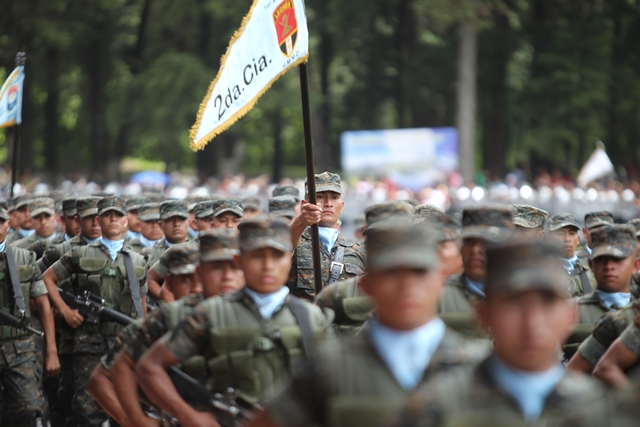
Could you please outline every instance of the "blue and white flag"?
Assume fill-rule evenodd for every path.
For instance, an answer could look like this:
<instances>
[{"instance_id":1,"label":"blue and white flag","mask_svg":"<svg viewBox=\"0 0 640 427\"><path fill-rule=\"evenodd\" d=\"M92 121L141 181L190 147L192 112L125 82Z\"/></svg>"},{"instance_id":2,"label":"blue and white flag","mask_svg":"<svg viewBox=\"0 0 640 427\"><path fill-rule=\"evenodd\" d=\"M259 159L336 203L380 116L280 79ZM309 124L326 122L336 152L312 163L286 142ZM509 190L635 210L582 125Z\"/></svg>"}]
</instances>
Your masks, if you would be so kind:
<instances>
[{"instance_id":1,"label":"blue and white flag","mask_svg":"<svg viewBox=\"0 0 640 427\"><path fill-rule=\"evenodd\" d=\"M24 66L19 66L14 69L0 89L0 128L12 126L21 124L22 120L21 114L23 93L23 85L25 76L24 71Z\"/></svg>"}]
</instances>

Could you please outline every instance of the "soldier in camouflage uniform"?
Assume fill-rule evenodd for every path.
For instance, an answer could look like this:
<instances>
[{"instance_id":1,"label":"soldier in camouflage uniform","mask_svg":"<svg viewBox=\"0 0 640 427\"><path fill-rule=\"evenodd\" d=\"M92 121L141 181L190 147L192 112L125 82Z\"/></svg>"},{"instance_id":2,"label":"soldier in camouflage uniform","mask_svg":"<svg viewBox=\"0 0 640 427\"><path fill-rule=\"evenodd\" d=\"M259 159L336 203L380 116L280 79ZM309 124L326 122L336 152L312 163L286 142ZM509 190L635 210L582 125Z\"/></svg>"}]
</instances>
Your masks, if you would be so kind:
<instances>
[{"instance_id":1,"label":"soldier in camouflage uniform","mask_svg":"<svg viewBox=\"0 0 640 427\"><path fill-rule=\"evenodd\" d=\"M291 221L296 215L295 211L295 207L297 203L293 197L289 196L277 196L270 199L269 198L268 209L270 215L279 216L283 217Z\"/></svg>"},{"instance_id":2,"label":"soldier in camouflage uniform","mask_svg":"<svg viewBox=\"0 0 640 427\"><path fill-rule=\"evenodd\" d=\"M236 199L228 198L218 200L213 203L214 228L232 228L237 229L244 216L244 210L240 201Z\"/></svg>"},{"instance_id":3,"label":"soldier in camouflage uniform","mask_svg":"<svg viewBox=\"0 0 640 427\"><path fill-rule=\"evenodd\" d=\"M202 201L197 204L194 209L194 220L196 227L197 232L202 232L203 231L213 229L214 227L215 218L213 214L213 201ZM197 233L195 237L197 238Z\"/></svg>"},{"instance_id":4,"label":"soldier in camouflage uniform","mask_svg":"<svg viewBox=\"0 0 640 427\"><path fill-rule=\"evenodd\" d=\"M127 241L127 246L139 253L145 248L149 248L162 240L164 236L160 219L160 203L146 203L141 206L139 210L139 217L141 224L141 233L140 237Z\"/></svg>"},{"instance_id":5,"label":"soldier in camouflage uniform","mask_svg":"<svg viewBox=\"0 0 640 427\"><path fill-rule=\"evenodd\" d=\"M640 270L632 276L632 280L630 286L630 290L635 298L640 298ZM633 225L636 231L637 245L637 250L640 255L640 218L628 221L628 224Z\"/></svg>"},{"instance_id":6,"label":"soldier in camouflage uniform","mask_svg":"<svg viewBox=\"0 0 640 427\"><path fill-rule=\"evenodd\" d=\"M189 223L188 238L193 239L197 238L198 233L198 229L196 221L195 212L196 205L202 202L211 200L206 196L191 194L186 197L186 200L189 213Z\"/></svg>"},{"instance_id":7,"label":"soldier in camouflage uniform","mask_svg":"<svg viewBox=\"0 0 640 427\"><path fill-rule=\"evenodd\" d=\"M175 416L183 427L217 425L212 413L199 412L185 403L176 391L166 373L168 367L198 355L205 356L208 376L206 383L215 392L225 391L227 387L236 386L240 396L253 403L264 403L272 386L295 370L309 353L317 337L323 336L332 319L331 312L324 312L318 307L289 295L289 291L285 284L291 263L291 236L285 219L260 216L242 222L239 227L241 253L236 258L244 271L246 280L246 288L227 297L213 297L205 301L168 336L158 342L140 359L137 369L137 379L145 393L155 404Z\"/></svg>"},{"instance_id":8,"label":"soldier in camouflage uniform","mask_svg":"<svg viewBox=\"0 0 640 427\"><path fill-rule=\"evenodd\" d=\"M123 198L115 196L109 196L98 201L98 213L102 232L102 236L99 242L75 247L56 262L44 273L43 277L48 289L55 289L55 283L75 276L73 292L77 294L89 291L103 298L109 307L133 318L143 318L146 312L146 302L145 297L147 293L145 259L141 255L125 247L124 237L127 221ZM84 322L83 317L75 310L66 305L57 290L50 292L49 297L66 322L76 330L74 337L73 358L74 392L72 407L79 426L99 426L108 418L87 391L88 379L101 357L109 348L118 332L122 329L121 325L100 319L97 323ZM130 257L131 269L127 269L125 257ZM127 277L135 276L135 282L131 284Z\"/></svg>"},{"instance_id":9,"label":"soldier in camouflage uniform","mask_svg":"<svg viewBox=\"0 0 640 427\"><path fill-rule=\"evenodd\" d=\"M2 408L2 418L0 424L19 427L33 427L42 425L47 414L42 386L43 377L56 376L60 367L57 355L54 320L47 296L47 290L41 279L40 271L37 267L34 253L21 248L9 248L6 242L6 238L9 226L9 216L6 205L3 201L0 205L0 273L1 279L0 308L18 317L23 317L18 302L18 296L13 287L7 261L7 252L11 250L17 271L17 278L24 301L24 315L29 316L31 302L37 309L45 336L45 355L44 367L37 361L38 345L31 332L6 325L0 326L0 381L3 385Z\"/></svg>"},{"instance_id":10,"label":"soldier in camouflage uniform","mask_svg":"<svg viewBox=\"0 0 640 427\"><path fill-rule=\"evenodd\" d=\"M580 229L574 214L559 213L551 216L548 221L548 238L553 240L563 248L562 260L571 279L570 290L573 296L580 296L592 292L596 285L595 277L587 265L583 264L576 255L576 250L580 239L579 235Z\"/></svg>"},{"instance_id":11,"label":"soldier in camouflage uniform","mask_svg":"<svg viewBox=\"0 0 640 427\"><path fill-rule=\"evenodd\" d=\"M439 427L461 425L493 425L498 422L503 425L559 425L558 419L574 413L597 413L605 395L604 388L585 375L564 371L558 360L557 349L566 338L575 319L575 311L566 287L566 272L561 264L559 248L553 244L537 241L530 242L520 241L487 248L486 298L477 306L478 315L484 326L491 330L495 351L478 366L470 366L433 377L430 382L416 393L405 407L394 426ZM474 421L462 424L465 419Z\"/></svg>"},{"instance_id":12,"label":"soldier in camouflage uniform","mask_svg":"<svg viewBox=\"0 0 640 427\"><path fill-rule=\"evenodd\" d=\"M587 373L591 372L604 351L601 347L608 339L601 336L608 334L605 330L609 328L609 319L602 330L598 331L598 337L588 338L578 352L573 355L576 347L591 334L596 324L605 314L623 308L631 303L632 297L629 291L629 284L632 273L640 266L640 261L637 257L635 231L631 225L606 225L593 230L591 234L592 248L591 258L595 277L597 282L597 288L592 292L577 299L580 313L579 320L574 333L565 347L565 353L573 357L568 365L570 369Z\"/></svg>"},{"instance_id":13,"label":"soldier in camouflage uniform","mask_svg":"<svg viewBox=\"0 0 640 427\"><path fill-rule=\"evenodd\" d=\"M545 235L544 225L549 213L538 208L528 205L515 204L514 207L514 212L513 221L515 228L514 239L530 239L532 238L543 239Z\"/></svg>"},{"instance_id":14,"label":"soldier in camouflage uniform","mask_svg":"<svg viewBox=\"0 0 640 427\"><path fill-rule=\"evenodd\" d=\"M16 209L16 202L17 196L14 196L6 201L9 218L9 230L7 236L11 235L15 232L20 228L19 215Z\"/></svg>"},{"instance_id":15,"label":"soldier in camouflage uniform","mask_svg":"<svg viewBox=\"0 0 640 427\"><path fill-rule=\"evenodd\" d=\"M414 390L435 374L462 364L475 362L486 353L447 328L437 316L438 299L443 285L438 267L439 261L436 238L426 224L414 224L412 219L399 217L384 220L369 226L366 232L366 249L368 254L369 270L360 280L360 285L375 302L376 314L354 338L329 341L320 347L317 356L304 368L295 373L290 383L267 403L265 410L248 426L356 426L387 425Z\"/></svg>"},{"instance_id":16,"label":"soldier in camouflage uniform","mask_svg":"<svg viewBox=\"0 0 640 427\"><path fill-rule=\"evenodd\" d=\"M7 236L6 244L11 244L16 241L33 235L35 232L33 225L33 221L29 213L29 205L33 199L33 196L29 194L25 194L18 196L15 200L15 207L14 214L16 217L18 228L16 231Z\"/></svg>"},{"instance_id":17,"label":"soldier in camouflage uniform","mask_svg":"<svg viewBox=\"0 0 640 427\"><path fill-rule=\"evenodd\" d=\"M58 245L65 241L69 241L78 234L80 230L79 223L74 219L77 213L76 206L76 198L67 198L62 201L62 216L65 226L66 231L58 234L52 240L42 239L36 241L30 245L28 249L36 253L38 260L40 260L48 248ZM47 269L41 269L41 271L45 271Z\"/></svg>"},{"instance_id":18,"label":"soldier in camouflage uniform","mask_svg":"<svg viewBox=\"0 0 640 427\"><path fill-rule=\"evenodd\" d=\"M242 202L244 214L244 218L250 218L259 215L264 214L262 209L260 200L256 197L251 196L243 199Z\"/></svg>"},{"instance_id":19,"label":"soldier in camouflage uniform","mask_svg":"<svg viewBox=\"0 0 640 427\"><path fill-rule=\"evenodd\" d=\"M29 236L19 240L10 243L11 246L26 249L30 248L32 244L39 241L43 241L45 249L48 248L56 237L55 230L55 225L57 217L55 210L55 206L54 199L43 197L32 200L29 206L29 213L31 217L35 232ZM35 253L38 259L42 256L43 252Z\"/></svg>"},{"instance_id":20,"label":"soldier in camouflage uniform","mask_svg":"<svg viewBox=\"0 0 640 427\"><path fill-rule=\"evenodd\" d=\"M296 202L295 208L296 216L300 214L301 210L300 200L300 190L294 185L277 185L272 192L272 197L286 196L290 196L294 198Z\"/></svg>"},{"instance_id":21,"label":"soldier in camouflage uniform","mask_svg":"<svg viewBox=\"0 0 640 427\"><path fill-rule=\"evenodd\" d=\"M364 273L366 268L366 255L362 246L347 240L340 233L338 229L338 222L344 206L340 175L328 172L314 175L317 194L317 205L303 201L302 213L293 220L290 227L295 250L289 280L287 284L293 295L313 301L316 291L314 281L311 234L308 227L317 223L319 227L323 288L338 281L357 276Z\"/></svg>"},{"instance_id":22,"label":"soldier in camouflage uniform","mask_svg":"<svg viewBox=\"0 0 640 427\"><path fill-rule=\"evenodd\" d=\"M613 214L608 211L594 211L586 214L584 218L584 227L581 229L586 240L586 244L575 252L582 264L588 267L591 253L591 231L604 225L610 225L614 224Z\"/></svg>"},{"instance_id":23,"label":"soldier in camouflage uniform","mask_svg":"<svg viewBox=\"0 0 640 427\"><path fill-rule=\"evenodd\" d=\"M138 239L141 235L141 222L139 216L139 210L143 204L150 203L150 200L145 197L141 196L130 196L126 202L125 209L127 213L128 223L128 230L125 236L125 240L129 241L131 240Z\"/></svg>"}]
</instances>

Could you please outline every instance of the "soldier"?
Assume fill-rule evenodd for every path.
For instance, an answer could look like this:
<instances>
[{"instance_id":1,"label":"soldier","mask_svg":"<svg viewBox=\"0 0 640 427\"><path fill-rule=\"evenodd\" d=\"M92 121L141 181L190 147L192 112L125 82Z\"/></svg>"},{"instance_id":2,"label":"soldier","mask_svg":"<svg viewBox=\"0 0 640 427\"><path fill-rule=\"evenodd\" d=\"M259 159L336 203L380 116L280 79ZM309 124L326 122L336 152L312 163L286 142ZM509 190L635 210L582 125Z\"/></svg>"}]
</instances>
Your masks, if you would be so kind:
<instances>
[{"instance_id":1,"label":"soldier","mask_svg":"<svg viewBox=\"0 0 640 427\"><path fill-rule=\"evenodd\" d=\"M549 237L558 243L563 249L562 261L571 279L571 292L573 296L578 296L590 293L595 289L596 283L593 273L577 257L576 252L580 239L579 235L580 229L574 214L560 213L551 216L548 221Z\"/></svg>"},{"instance_id":2,"label":"soldier","mask_svg":"<svg viewBox=\"0 0 640 427\"><path fill-rule=\"evenodd\" d=\"M35 242L42 241L42 245L38 248L40 252L35 254L38 260L41 257L44 251L53 243L56 238L55 229L55 225L57 218L55 211L55 204L53 199L44 197L33 199L30 204L29 209L30 214L33 223L35 232L29 236L11 243L11 247L18 247L31 250L30 248Z\"/></svg>"},{"instance_id":3,"label":"soldier","mask_svg":"<svg viewBox=\"0 0 640 427\"><path fill-rule=\"evenodd\" d=\"M9 215L9 230L7 235L13 234L15 232L20 228L19 215L16 209L16 202L17 196L11 198L7 200L7 208Z\"/></svg>"},{"instance_id":4,"label":"soldier","mask_svg":"<svg viewBox=\"0 0 640 427\"><path fill-rule=\"evenodd\" d=\"M597 285L594 291L577 299L580 313L578 325L565 350L566 355L573 356L567 368L587 373L591 372L604 352L600 347L607 339L603 338L600 330L597 337L589 338L574 356L573 353L578 345L593 332L595 325L606 313L620 309L631 303L631 295L629 291L629 285L632 273L640 267L640 261L637 257L635 231L630 225L606 225L591 231L591 260Z\"/></svg>"},{"instance_id":5,"label":"soldier","mask_svg":"<svg viewBox=\"0 0 640 427\"><path fill-rule=\"evenodd\" d=\"M283 217L291 221L296 215L295 211L295 207L297 203L293 197L289 196L277 196L269 199L268 210L270 215L279 216Z\"/></svg>"},{"instance_id":6,"label":"soldier","mask_svg":"<svg viewBox=\"0 0 640 427\"><path fill-rule=\"evenodd\" d=\"M69 307L62 299L55 286L55 283L75 275L74 293L80 294L84 291L89 291L103 299L107 305L117 311L134 318L143 318L146 312L146 302L145 297L147 293L145 259L141 255L125 247L124 236L126 229L127 219L123 199L117 196L109 196L98 201L98 212L102 235L99 242L75 247L56 262L44 273L43 278L48 289L56 289L48 294L53 304L68 324L75 329L73 356L74 392L72 408L79 426L99 426L108 418L87 391L87 383L91 373L103 354L107 351L115 336L123 328L119 324L99 319L97 323L86 322L76 309Z\"/></svg>"},{"instance_id":7,"label":"soldier","mask_svg":"<svg viewBox=\"0 0 640 427\"><path fill-rule=\"evenodd\" d=\"M141 227L140 229L141 233L140 237L127 242L127 246L139 253L145 248L149 248L162 240L164 236L160 219L160 203L148 203L142 205L139 210L139 216Z\"/></svg>"},{"instance_id":8,"label":"soldier","mask_svg":"<svg viewBox=\"0 0 640 427\"><path fill-rule=\"evenodd\" d=\"M543 239L545 235L544 225L549 213L538 208L528 205L522 205L516 204L514 207L514 211L513 221L515 228L514 239L530 239L532 238Z\"/></svg>"},{"instance_id":9,"label":"soldier","mask_svg":"<svg viewBox=\"0 0 640 427\"><path fill-rule=\"evenodd\" d=\"M454 217L446 214L440 208L427 204L416 206L415 211L416 222L428 220L435 226L438 234L439 250L440 258L443 265L442 272L444 277L462 273L463 269L462 258L460 252L459 236L461 229L460 221Z\"/></svg>"},{"instance_id":10,"label":"soldier","mask_svg":"<svg viewBox=\"0 0 640 427\"><path fill-rule=\"evenodd\" d=\"M37 240L30 245L28 249L34 252L39 261L48 248L62 243L62 242L70 240L80 232L79 223L74 220L77 213L76 208L76 198L67 198L62 201L62 216L65 226L65 232L59 233L52 240L44 239ZM45 269L41 269L41 271L45 271Z\"/></svg>"},{"instance_id":11,"label":"soldier","mask_svg":"<svg viewBox=\"0 0 640 427\"><path fill-rule=\"evenodd\" d=\"M193 239L197 238L198 234L198 229L196 221L195 212L196 205L202 202L208 201L209 198L201 195L191 194L186 197L186 200L189 213L189 220L188 239Z\"/></svg>"},{"instance_id":12,"label":"soldier","mask_svg":"<svg viewBox=\"0 0 640 427\"><path fill-rule=\"evenodd\" d=\"M310 351L317 336L322 336L331 323L331 312L324 313L318 307L289 295L289 290L285 285L291 262L291 237L287 223L283 219L260 216L242 222L238 228L240 235L240 255L235 257L245 274L246 288L226 298L214 297L199 305L170 335L156 343L139 361L136 372L138 381L146 395L157 405L171 414L185 427L216 425L216 420L212 413L199 412L182 400L165 371L168 367L197 355L205 356L209 377L206 384L212 384L214 392L223 392L229 387L237 387L241 396L253 403L265 403L271 386L293 371Z\"/></svg>"},{"instance_id":13,"label":"soldier","mask_svg":"<svg viewBox=\"0 0 640 427\"><path fill-rule=\"evenodd\" d=\"M610 225L614 224L613 213L606 211L594 211L586 214L584 218L584 226L582 229L583 234L587 242L588 243L576 251L576 255L584 266L588 267L591 253L591 231L604 225Z\"/></svg>"},{"instance_id":14,"label":"soldier","mask_svg":"<svg viewBox=\"0 0 640 427\"><path fill-rule=\"evenodd\" d=\"M640 298L640 270L632 275L632 281L630 285L630 290L632 294L635 298ZM627 222L628 224L633 225L636 231L637 245L637 250L640 255L640 218L638 219L633 219Z\"/></svg>"},{"instance_id":15,"label":"soldier","mask_svg":"<svg viewBox=\"0 0 640 427\"><path fill-rule=\"evenodd\" d=\"M294 185L277 185L272 192L272 197L285 196L289 196L293 197L296 201L295 210L296 216L301 213L300 194L300 190Z\"/></svg>"},{"instance_id":16,"label":"soldier","mask_svg":"<svg viewBox=\"0 0 640 427\"><path fill-rule=\"evenodd\" d=\"M494 342L494 352L480 364L445 373L435 377L410 400L394 426L432 426L477 425L478 420L490 419L508 425L552 425L561 417L574 413L596 413L606 391L587 376L564 370L558 360L557 348L568 336L577 316L566 286L566 273L560 260L560 250L554 245L541 241L527 242L519 241L487 248L486 298L477 305L477 315L484 327L491 331ZM477 420L468 424L460 424L461 419Z\"/></svg>"},{"instance_id":17,"label":"soldier","mask_svg":"<svg viewBox=\"0 0 640 427\"><path fill-rule=\"evenodd\" d=\"M250 218L259 215L263 214L263 212L260 201L257 197L251 197L243 198L242 202L244 214L244 218Z\"/></svg>"},{"instance_id":18,"label":"soldier","mask_svg":"<svg viewBox=\"0 0 640 427\"><path fill-rule=\"evenodd\" d=\"M213 204L214 228L232 228L237 229L244 216L244 211L240 200L228 198L215 201Z\"/></svg>"},{"instance_id":19,"label":"soldier","mask_svg":"<svg viewBox=\"0 0 640 427\"><path fill-rule=\"evenodd\" d=\"M376 313L357 335L350 339L329 341L320 347L316 357L302 369L295 373L290 383L268 402L265 410L248 426L361 426L384 425L390 421L413 391L435 374L461 364L474 362L483 355L475 346L448 329L437 316L438 300L444 284L439 271L439 259L434 235L425 224L412 224L412 220L404 218L391 218L367 227L365 244L368 255L369 270L360 280L360 286L375 301Z\"/></svg>"},{"instance_id":20,"label":"soldier","mask_svg":"<svg viewBox=\"0 0 640 427\"><path fill-rule=\"evenodd\" d=\"M147 257L149 265L153 265L162 254L166 250L173 245L183 243L187 241L189 222L188 224L189 215L187 205L184 201L173 200L163 201L160 207L160 215L162 231L165 237L150 247L144 248L140 253ZM150 294L156 298L159 298L159 289L150 289Z\"/></svg>"},{"instance_id":21,"label":"soldier","mask_svg":"<svg viewBox=\"0 0 640 427\"><path fill-rule=\"evenodd\" d=\"M315 297L316 288L314 284L311 234L308 227L317 223L319 227L323 288L340 280L357 276L365 272L366 256L362 247L344 238L340 233L337 225L344 206L340 175L328 172L314 175L318 200L316 205L303 201L302 213L293 220L290 227L295 250L289 280L287 284L293 295L311 300Z\"/></svg>"},{"instance_id":22,"label":"soldier","mask_svg":"<svg viewBox=\"0 0 640 427\"><path fill-rule=\"evenodd\" d=\"M354 236L357 242L362 242L364 239L364 234L366 223L365 215L358 215L354 220Z\"/></svg>"},{"instance_id":23,"label":"soldier","mask_svg":"<svg viewBox=\"0 0 640 427\"><path fill-rule=\"evenodd\" d=\"M204 201L198 203L194 209L194 219L197 231L200 232L214 228L215 218L213 214L213 201Z\"/></svg>"},{"instance_id":24,"label":"soldier","mask_svg":"<svg viewBox=\"0 0 640 427\"><path fill-rule=\"evenodd\" d=\"M8 325L2 325L0 335L0 379L4 388L2 402L3 425L22 427L33 427L44 424L45 410L45 400L42 387L42 378L57 375L60 367L57 355L54 320L47 296L47 290L41 279L40 271L37 267L34 253L21 248L12 248L7 245L6 238L9 226L9 216L6 205L2 202L0 208L0 257L1 278L0 309L21 318L30 315L30 303L34 303L37 308L45 335L45 348L44 373L42 365L37 363L37 354L39 350L34 335L23 329L17 329Z\"/></svg>"},{"instance_id":25,"label":"soldier","mask_svg":"<svg viewBox=\"0 0 640 427\"><path fill-rule=\"evenodd\" d=\"M126 202L125 209L127 213L128 223L128 230L125 236L125 240L129 241L130 240L139 239L141 236L141 222L139 216L139 211L142 205L151 202L146 197L140 196L130 196Z\"/></svg>"},{"instance_id":26,"label":"soldier","mask_svg":"<svg viewBox=\"0 0 640 427\"><path fill-rule=\"evenodd\" d=\"M29 194L24 194L17 197L15 201L15 215L17 220L18 228L16 231L7 237L7 244L11 244L16 241L33 235L35 232L32 219L29 213L29 205L34 198Z\"/></svg>"}]
</instances>

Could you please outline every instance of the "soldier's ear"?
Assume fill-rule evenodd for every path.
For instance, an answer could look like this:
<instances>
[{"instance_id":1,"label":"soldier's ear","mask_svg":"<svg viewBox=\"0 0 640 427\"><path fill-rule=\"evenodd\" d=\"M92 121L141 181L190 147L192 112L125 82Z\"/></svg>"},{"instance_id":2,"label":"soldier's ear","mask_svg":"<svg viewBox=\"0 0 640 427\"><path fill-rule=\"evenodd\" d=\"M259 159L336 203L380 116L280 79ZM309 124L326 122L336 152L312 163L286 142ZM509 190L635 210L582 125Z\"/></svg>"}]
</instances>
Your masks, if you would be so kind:
<instances>
[{"instance_id":1,"label":"soldier's ear","mask_svg":"<svg viewBox=\"0 0 640 427\"><path fill-rule=\"evenodd\" d=\"M637 257L637 255L634 262L633 272L634 276L640 269L640 257Z\"/></svg>"}]
</instances>

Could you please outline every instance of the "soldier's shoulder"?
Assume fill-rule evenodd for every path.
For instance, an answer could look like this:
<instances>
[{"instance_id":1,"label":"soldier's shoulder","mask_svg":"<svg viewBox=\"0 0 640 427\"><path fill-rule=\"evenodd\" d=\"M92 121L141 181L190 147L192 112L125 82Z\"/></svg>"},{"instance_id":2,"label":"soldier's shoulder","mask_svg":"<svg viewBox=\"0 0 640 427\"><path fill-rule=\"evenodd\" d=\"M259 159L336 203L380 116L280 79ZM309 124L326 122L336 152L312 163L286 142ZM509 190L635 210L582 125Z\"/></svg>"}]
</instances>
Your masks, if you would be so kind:
<instances>
[{"instance_id":1,"label":"soldier's shoulder","mask_svg":"<svg viewBox=\"0 0 640 427\"><path fill-rule=\"evenodd\" d=\"M476 365L488 356L492 349L492 342L487 339L470 339L463 336L451 328L447 327L443 338L438 349L441 361L447 364L458 365Z\"/></svg>"},{"instance_id":2,"label":"soldier's shoulder","mask_svg":"<svg viewBox=\"0 0 640 427\"><path fill-rule=\"evenodd\" d=\"M594 400L601 400L607 393L607 388L599 381L588 375L571 370L566 370L561 380L556 389L556 391L560 396L570 398L575 401L579 399Z\"/></svg>"},{"instance_id":3,"label":"soldier's shoulder","mask_svg":"<svg viewBox=\"0 0 640 427\"><path fill-rule=\"evenodd\" d=\"M16 260L16 263L21 264L27 263L28 264L35 264L36 260L36 255L34 251L28 249L23 247L19 247L11 246L11 250L14 252L14 256Z\"/></svg>"},{"instance_id":4,"label":"soldier's shoulder","mask_svg":"<svg viewBox=\"0 0 640 427\"><path fill-rule=\"evenodd\" d=\"M300 298L290 295L289 298L294 299L300 303L305 309L309 314L310 319L315 327L323 329L329 327L332 323L335 316L333 310L327 307L321 307L317 305Z\"/></svg>"},{"instance_id":5,"label":"soldier's shoulder","mask_svg":"<svg viewBox=\"0 0 640 427\"><path fill-rule=\"evenodd\" d=\"M463 274L455 274L448 276L446 280L446 286L449 287L456 287L461 288L464 286L463 281Z\"/></svg>"},{"instance_id":6,"label":"soldier's shoulder","mask_svg":"<svg viewBox=\"0 0 640 427\"><path fill-rule=\"evenodd\" d=\"M578 296L576 300L579 305L583 305L600 304L600 300L594 290L590 293L579 297Z\"/></svg>"}]
</instances>

